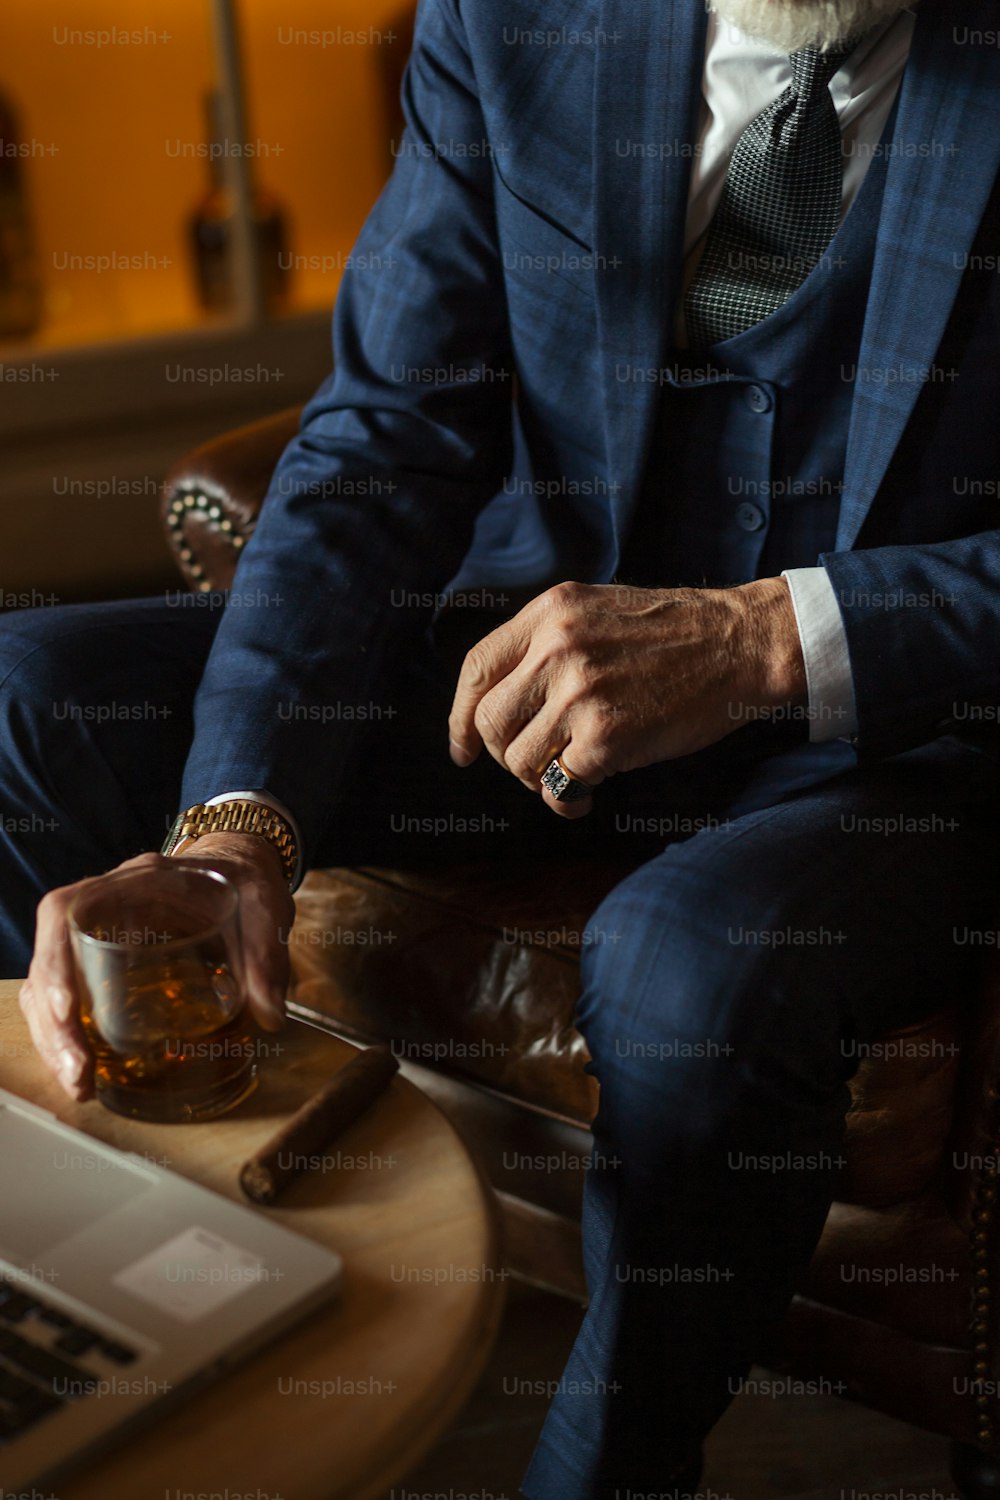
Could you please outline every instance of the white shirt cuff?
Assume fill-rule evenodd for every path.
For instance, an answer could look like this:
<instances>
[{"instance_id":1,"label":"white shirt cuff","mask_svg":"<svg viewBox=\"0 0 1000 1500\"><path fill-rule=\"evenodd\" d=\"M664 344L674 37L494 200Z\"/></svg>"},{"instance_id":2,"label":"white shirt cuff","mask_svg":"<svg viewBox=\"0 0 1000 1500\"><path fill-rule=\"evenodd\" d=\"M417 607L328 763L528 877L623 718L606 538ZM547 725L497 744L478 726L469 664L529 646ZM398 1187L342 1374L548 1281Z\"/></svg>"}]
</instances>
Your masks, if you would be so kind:
<instances>
[{"instance_id":1,"label":"white shirt cuff","mask_svg":"<svg viewBox=\"0 0 1000 1500\"><path fill-rule=\"evenodd\" d=\"M808 692L808 714L810 725L810 742L819 743L853 735L858 727L852 674L846 633L834 588L825 568L818 566L784 571L781 576L787 579L802 646Z\"/></svg>"},{"instance_id":2,"label":"white shirt cuff","mask_svg":"<svg viewBox=\"0 0 1000 1500\"><path fill-rule=\"evenodd\" d=\"M296 866L290 886L292 892L296 891L304 875L303 867L302 840L298 825L294 817L283 803L267 791L228 791L215 796L205 801L204 806L213 806L236 800L249 801L268 806L287 822L295 839L297 858Z\"/></svg>"}]
</instances>

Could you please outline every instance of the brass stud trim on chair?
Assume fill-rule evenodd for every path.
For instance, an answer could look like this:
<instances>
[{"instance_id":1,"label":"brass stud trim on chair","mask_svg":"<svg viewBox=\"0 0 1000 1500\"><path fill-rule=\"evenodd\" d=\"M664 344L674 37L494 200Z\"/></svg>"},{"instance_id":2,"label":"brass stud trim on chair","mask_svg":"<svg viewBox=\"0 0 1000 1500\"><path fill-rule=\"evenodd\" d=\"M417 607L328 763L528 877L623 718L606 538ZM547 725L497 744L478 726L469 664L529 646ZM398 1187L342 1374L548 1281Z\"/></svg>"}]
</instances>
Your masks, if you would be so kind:
<instances>
[{"instance_id":1,"label":"brass stud trim on chair","mask_svg":"<svg viewBox=\"0 0 1000 1500\"><path fill-rule=\"evenodd\" d=\"M194 551L188 543L185 534L185 521L195 511L201 512L225 534L236 552L242 548L247 538L235 532L233 520L225 515L220 503L199 490L179 491L171 500L165 516L169 539L188 577L203 592L210 591L210 585L205 579L204 567L196 560Z\"/></svg>"},{"instance_id":2,"label":"brass stud trim on chair","mask_svg":"<svg viewBox=\"0 0 1000 1500\"><path fill-rule=\"evenodd\" d=\"M971 1258L973 1265L970 1330L973 1336L974 1381L982 1383L988 1376L993 1364L993 1340L989 1320L992 1297L990 1258L993 1220L997 1193L996 1160L1000 1152L994 1147L993 1158L979 1169L974 1194L974 1206L971 1218L975 1228L970 1237ZM977 1442L981 1449L993 1452L995 1431L994 1398L981 1389L975 1397ZM986 1096L996 1110L1000 1093L994 1084L986 1090Z\"/></svg>"}]
</instances>

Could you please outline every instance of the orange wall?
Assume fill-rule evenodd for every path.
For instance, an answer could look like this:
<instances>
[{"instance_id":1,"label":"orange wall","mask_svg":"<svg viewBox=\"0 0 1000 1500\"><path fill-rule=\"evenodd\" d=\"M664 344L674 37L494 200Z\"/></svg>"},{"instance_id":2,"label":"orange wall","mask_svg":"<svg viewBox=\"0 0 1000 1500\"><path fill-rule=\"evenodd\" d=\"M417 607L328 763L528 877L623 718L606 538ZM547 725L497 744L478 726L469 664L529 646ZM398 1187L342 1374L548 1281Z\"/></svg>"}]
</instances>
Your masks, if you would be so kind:
<instances>
[{"instance_id":1,"label":"orange wall","mask_svg":"<svg viewBox=\"0 0 1000 1500\"><path fill-rule=\"evenodd\" d=\"M215 77L208 0L9 0L0 10L0 86L18 110L21 138L40 152L24 162L39 240L48 318L38 341L49 344L131 335L185 324L198 318L184 225L206 182L204 161L169 156L167 143L203 141L202 96ZM386 108L378 71L380 43L288 44L285 30L389 32L401 0L244 0L240 11L248 84L249 136L275 153L260 158L256 174L286 207L294 252L337 259L345 254L387 170ZM339 274L319 271L297 276L295 303L313 306L332 303ZM60 269L64 255L138 257L143 268L112 271ZM116 29L155 37L135 45L69 42L65 32Z\"/></svg>"}]
</instances>

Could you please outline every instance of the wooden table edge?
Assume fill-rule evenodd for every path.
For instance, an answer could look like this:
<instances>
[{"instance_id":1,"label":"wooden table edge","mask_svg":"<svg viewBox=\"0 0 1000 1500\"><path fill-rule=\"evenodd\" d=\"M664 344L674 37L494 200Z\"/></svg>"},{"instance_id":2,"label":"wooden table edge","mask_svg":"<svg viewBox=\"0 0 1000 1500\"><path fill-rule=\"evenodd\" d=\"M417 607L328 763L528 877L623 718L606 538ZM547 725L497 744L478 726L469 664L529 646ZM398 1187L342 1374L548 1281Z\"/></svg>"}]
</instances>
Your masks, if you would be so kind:
<instances>
[{"instance_id":1,"label":"wooden table edge","mask_svg":"<svg viewBox=\"0 0 1000 1500\"><path fill-rule=\"evenodd\" d=\"M422 1107L429 1108L443 1121L463 1152L476 1183L485 1232L484 1266L498 1274L482 1278L478 1303L455 1363L455 1376L444 1399L406 1425L399 1447L388 1452L379 1471L352 1491L352 1500L381 1500L388 1490L405 1478L448 1432L470 1397L490 1357L505 1305L507 1272L502 1261L503 1239L502 1220L497 1199L478 1155L445 1109L407 1077L399 1075L398 1082L419 1096ZM352 1048L363 1049L364 1043L338 1030L320 1014L290 1002L289 1016L303 1026L315 1029ZM14 995L22 980L0 981L0 991L5 999ZM85 1479L93 1464L65 1476L64 1484L72 1488L78 1476ZM119 1450L116 1442L106 1452L94 1456L94 1466ZM253 1361L262 1350L250 1356ZM132 1438L126 1437L125 1448Z\"/></svg>"}]
</instances>

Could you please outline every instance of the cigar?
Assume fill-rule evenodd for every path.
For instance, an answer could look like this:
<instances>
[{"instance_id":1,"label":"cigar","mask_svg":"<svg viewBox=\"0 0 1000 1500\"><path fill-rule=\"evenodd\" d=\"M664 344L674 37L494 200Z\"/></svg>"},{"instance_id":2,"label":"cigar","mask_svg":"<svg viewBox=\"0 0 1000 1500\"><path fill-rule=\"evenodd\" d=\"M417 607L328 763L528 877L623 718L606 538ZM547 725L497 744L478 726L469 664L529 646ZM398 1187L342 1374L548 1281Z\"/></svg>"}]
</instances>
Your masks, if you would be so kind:
<instances>
[{"instance_id":1,"label":"cigar","mask_svg":"<svg viewBox=\"0 0 1000 1500\"><path fill-rule=\"evenodd\" d=\"M398 1069L398 1061L388 1046L375 1046L362 1051L337 1073L327 1085L301 1107L262 1148L241 1167L239 1181L245 1195L258 1204L271 1204L286 1185L307 1169L310 1157L320 1153L383 1092Z\"/></svg>"}]
</instances>

